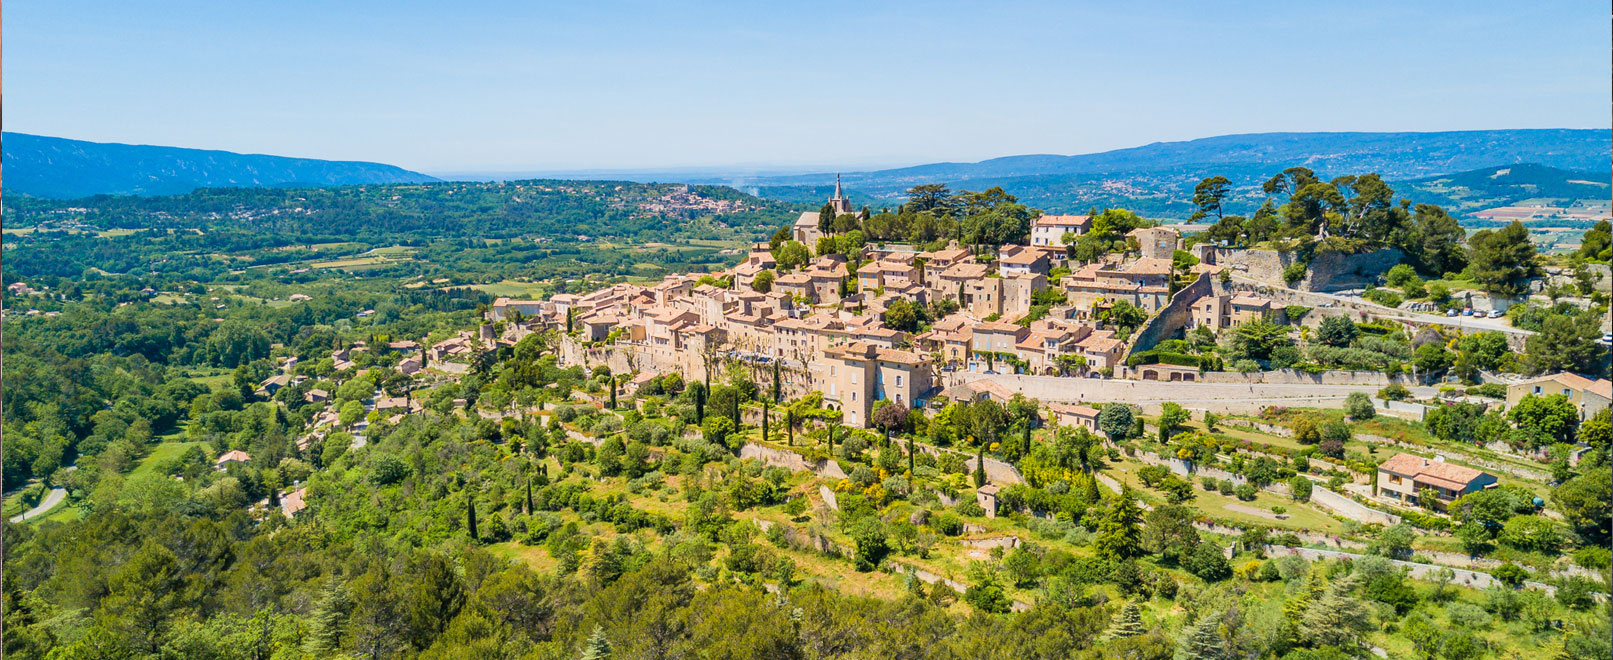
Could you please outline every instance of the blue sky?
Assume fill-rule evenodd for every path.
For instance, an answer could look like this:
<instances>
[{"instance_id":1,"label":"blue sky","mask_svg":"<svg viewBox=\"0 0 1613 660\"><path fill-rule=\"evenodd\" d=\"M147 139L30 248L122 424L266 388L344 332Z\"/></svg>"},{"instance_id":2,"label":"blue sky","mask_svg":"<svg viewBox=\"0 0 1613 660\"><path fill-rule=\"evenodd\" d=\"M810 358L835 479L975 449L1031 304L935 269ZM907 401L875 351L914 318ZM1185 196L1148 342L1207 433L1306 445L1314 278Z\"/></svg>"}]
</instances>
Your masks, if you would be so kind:
<instances>
[{"instance_id":1,"label":"blue sky","mask_svg":"<svg viewBox=\"0 0 1613 660\"><path fill-rule=\"evenodd\" d=\"M4 3L5 130L75 138L385 162L429 172L761 166L847 169L1032 153L1081 153L1230 133L1277 131L1377 131L1607 126L1613 86L1607 5L1588 2L1046 2L444 3L430 2L62 2L15 0Z\"/></svg>"}]
</instances>

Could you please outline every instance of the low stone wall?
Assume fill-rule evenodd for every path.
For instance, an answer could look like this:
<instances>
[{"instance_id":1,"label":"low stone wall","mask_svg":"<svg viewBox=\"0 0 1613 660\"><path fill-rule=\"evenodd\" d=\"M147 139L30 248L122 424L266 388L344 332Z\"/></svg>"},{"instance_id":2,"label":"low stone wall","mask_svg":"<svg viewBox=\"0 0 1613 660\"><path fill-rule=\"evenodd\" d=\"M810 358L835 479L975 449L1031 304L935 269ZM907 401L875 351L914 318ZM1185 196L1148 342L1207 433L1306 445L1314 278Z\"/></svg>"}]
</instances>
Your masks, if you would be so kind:
<instances>
[{"instance_id":1,"label":"low stone wall","mask_svg":"<svg viewBox=\"0 0 1613 660\"><path fill-rule=\"evenodd\" d=\"M836 493L826 486L819 486L819 495L827 506L837 511L839 510Z\"/></svg>"},{"instance_id":2,"label":"low stone wall","mask_svg":"<svg viewBox=\"0 0 1613 660\"><path fill-rule=\"evenodd\" d=\"M1453 583L1477 589L1484 589L1501 583L1488 573L1424 563L1399 560L1390 560L1396 565L1406 567L1410 576L1419 579L1432 579L1438 571L1451 570L1455 575ZM1267 555L1277 557L1291 555L1297 555L1313 561L1328 559L1344 559L1355 560L1364 557L1364 555L1331 550L1273 545L1267 545L1263 548ZM1524 587L1543 591L1549 595L1555 595L1555 587L1540 582L1524 582Z\"/></svg>"},{"instance_id":3,"label":"low stone wall","mask_svg":"<svg viewBox=\"0 0 1613 660\"><path fill-rule=\"evenodd\" d=\"M1402 522L1400 516L1373 509L1340 494L1320 486L1313 486L1310 503L1330 510L1339 515L1363 523L1374 523L1392 525Z\"/></svg>"},{"instance_id":4,"label":"low stone wall","mask_svg":"<svg viewBox=\"0 0 1613 660\"><path fill-rule=\"evenodd\" d=\"M795 472L809 471L828 478L843 479L848 477L836 461L825 459L811 459L797 453L754 443L747 443L740 448L740 459L757 459L768 465L782 467Z\"/></svg>"},{"instance_id":5,"label":"low stone wall","mask_svg":"<svg viewBox=\"0 0 1613 660\"><path fill-rule=\"evenodd\" d=\"M1214 372L1204 372L1199 375L1201 382L1212 383L1309 385L1363 385L1363 391L1369 391L1367 387L1380 387L1396 382L1411 384L1410 379L1400 378L1392 379L1380 372L1374 371L1354 371L1332 370L1315 373L1291 369L1282 369L1244 373L1228 371Z\"/></svg>"}]
</instances>

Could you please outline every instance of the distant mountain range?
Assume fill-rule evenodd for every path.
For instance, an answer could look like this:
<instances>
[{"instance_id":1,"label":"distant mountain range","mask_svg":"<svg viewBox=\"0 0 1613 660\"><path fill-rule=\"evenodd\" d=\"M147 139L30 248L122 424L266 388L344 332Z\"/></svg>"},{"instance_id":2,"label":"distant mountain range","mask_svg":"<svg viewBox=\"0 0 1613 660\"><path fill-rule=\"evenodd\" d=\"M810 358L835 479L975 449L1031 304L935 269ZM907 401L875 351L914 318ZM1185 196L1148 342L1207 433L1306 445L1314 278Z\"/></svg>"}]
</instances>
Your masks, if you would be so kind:
<instances>
[{"instance_id":1,"label":"distant mountain range","mask_svg":"<svg viewBox=\"0 0 1613 660\"><path fill-rule=\"evenodd\" d=\"M129 195L175 195L206 187L263 187L436 182L434 177L380 163L321 160L170 147L92 142L8 132L3 134L3 192L48 198L67 199L100 194Z\"/></svg>"},{"instance_id":2,"label":"distant mountain range","mask_svg":"<svg viewBox=\"0 0 1613 660\"><path fill-rule=\"evenodd\" d=\"M939 163L876 171L843 173L842 178L852 197L876 207L900 202L907 187L924 183L946 183L955 188L978 190L1000 185L1033 206L1056 212L1079 212L1093 206L1126 206L1155 217L1185 217L1190 211L1191 187L1204 177L1220 174L1232 180L1236 193L1231 208L1259 204L1258 184L1289 166L1307 166L1323 177L1376 172L1388 180L1411 180L1490 167L1529 163L1567 170L1604 171L1613 148L1613 132L1603 129L1520 129L1421 133L1275 133L1220 136L1182 142L1171 142L1085 155L1034 155L1012 156L971 163ZM703 179L704 183L727 183L762 196L800 203L820 203L832 188L834 173L787 176Z\"/></svg>"},{"instance_id":3,"label":"distant mountain range","mask_svg":"<svg viewBox=\"0 0 1613 660\"><path fill-rule=\"evenodd\" d=\"M1191 213L1192 187L1203 178L1220 174L1233 182L1228 212L1250 212L1264 197L1259 183L1292 165L1309 167L1324 177L1377 172L1414 201L1440 203L1461 212L1530 198L1530 186L1547 186L1557 194L1537 196L1572 197L1587 193L1605 200L1609 192L1568 181L1607 182L1613 133L1605 129L1520 129L1418 133L1276 133L1229 135L1079 155L1020 155L969 163L937 163L841 175L853 203L876 208L901 204L909 187L924 183L945 183L956 189L980 190L1000 185L1029 205L1051 212L1081 212L1093 207L1127 207L1151 217L1184 218ZM379 163L328 161L165 147L96 143L15 133L4 133L5 193L61 199L97 194L173 195L204 187L269 187L430 182L434 177ZM801 205L819 205L831 193L835 173L757 175L754 166L722 174L719 170L619 172L612 179L728 185L761 197ZM1508 178L1484 178L1511 165L1522 165ZM1437 181L1459 176L1453 188Z\"/></svg>"}]
</instances>

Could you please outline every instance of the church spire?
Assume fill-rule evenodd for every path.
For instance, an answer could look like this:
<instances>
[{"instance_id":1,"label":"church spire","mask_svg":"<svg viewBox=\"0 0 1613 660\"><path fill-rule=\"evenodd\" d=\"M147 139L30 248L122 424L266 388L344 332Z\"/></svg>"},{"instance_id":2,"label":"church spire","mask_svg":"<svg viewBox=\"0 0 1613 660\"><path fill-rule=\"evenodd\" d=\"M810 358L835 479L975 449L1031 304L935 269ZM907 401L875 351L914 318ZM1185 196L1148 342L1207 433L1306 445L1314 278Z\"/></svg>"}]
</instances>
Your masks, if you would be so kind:
<instances>
[{"instance_id":1,"label":"church spire","mask_svg":"<svg viewBox=\"0 0 1613 660\"><path fill-rule=\"evenodd\" d=\"M839 173L837 171L836 178L836 184L834 194L829 200L829 204L836 214L845 214L852 213L850 200L844 196Z\"/></svg>"}]
</instances>

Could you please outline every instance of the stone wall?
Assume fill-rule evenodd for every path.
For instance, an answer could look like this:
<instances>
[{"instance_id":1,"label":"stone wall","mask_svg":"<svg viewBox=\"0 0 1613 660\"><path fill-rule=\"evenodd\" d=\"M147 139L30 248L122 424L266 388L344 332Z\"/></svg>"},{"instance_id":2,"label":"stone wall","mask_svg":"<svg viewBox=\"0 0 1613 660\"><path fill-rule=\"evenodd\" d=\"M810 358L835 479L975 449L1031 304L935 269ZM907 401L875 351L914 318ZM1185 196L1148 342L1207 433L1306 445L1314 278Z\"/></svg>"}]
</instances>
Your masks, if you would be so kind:
<instances>
[{"instance_id":1,"label":"stone wall","mask_svg":"<svg viewBox=\"0 0 1613 660\"><path fill-rule=\"evenodd\" d=\"M1192 305L1200 298L1212 293L1212 278L1206 274L1202 274L1190 284L1172 295L1169 302L1139 328L1132 338L1123 358L1129 357L1133 352L1150 350L1161 341L1174 337L1191 319Z\"/></svg>"},{"instance_id":2,"label":"stone wall","mask_svg":"<svg viewBox=\"0 0 1613 660\"><path fill-rule=\"evenodd\" d=\"M1227 371L1219 372L1207 372L1200 374L1200 382L1213 383L1307 385L1362 385L1365 392L1367 387L1380 387L1395 382L1411 385L1411 379L1396 378L1392 379L1377 371L1354 371L1332 370L1316 373L1290 369L1279 369L1244 373Z\"/></svg>"},{"instance_id":3,"label":"stone wall","mask_svg":"<svg viewBox=\"0 0 1613 660\"><path fill-rule=\"evenodd\" d=\"M1320 486L1316 486L1312 488L1311 503L1330 510L1339 515L1358 522L1391 525L1401 522L1400 516L1376 510L1359 503L1345 496Z\"/></svg>"},{"instance_id":4,"label":"stone wall","mask_svg":"<svg viewBox=\"0 0 1613 660\"><path fill-rule=\"evenodd\" d=\"M1404 260L1404 254L1396 248L1386 248L1367 253L1348 255L1335 252L1323 252L1315 255L1308 266L1306 277L1294 286L1305 291L1332 291L1363 288L1376 283L1378 278ZM1284 270L1299 259L1299 253L1260 249L1213 248L1212 263L1233 269L1251 278L1279 286L1289 286L1283 277Z\"/></svg>"},{"instance_id":5,"label":"stone wall","mask_svg":"<svg viewBox=\"0 0 1613 660\"><path fill-rule=\"evenodd\" d=\"M1324 252L1315 255L1309 265L1306 278L1299 283L1297 288L1309 291L1334 291L1348 289L1360 289L1377 284L1379 278L1394 266L1404 262L1404 254L1396 248L1386 248L1367 253L1350 255L1333 252Z\"/></svg>"},{"instance_id":6,"label":"stone wall","mask_svg":"<svg viewBox=\"0 0 1613 660\"><path fill-rule=\"evenodd\" d=\"M1210 263L1238 271L1254 279L1281 286L1287 286L1282 276L1285 268L1298 259L1295 253L1284 253L1273 250L1241 249L1237 248L1213 248Z\"/></svg>"}]
</instances>

